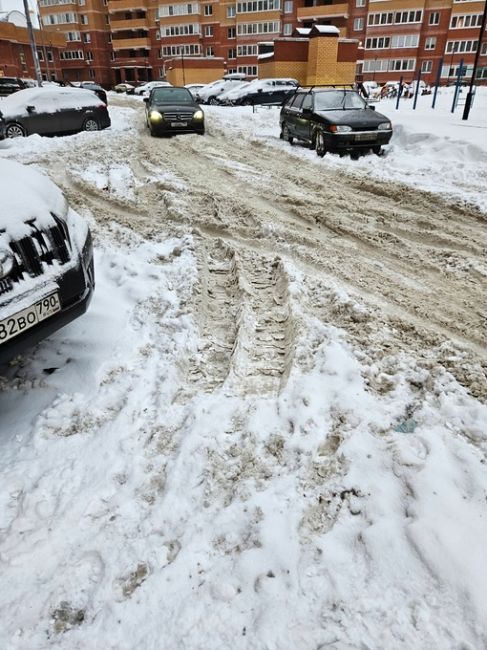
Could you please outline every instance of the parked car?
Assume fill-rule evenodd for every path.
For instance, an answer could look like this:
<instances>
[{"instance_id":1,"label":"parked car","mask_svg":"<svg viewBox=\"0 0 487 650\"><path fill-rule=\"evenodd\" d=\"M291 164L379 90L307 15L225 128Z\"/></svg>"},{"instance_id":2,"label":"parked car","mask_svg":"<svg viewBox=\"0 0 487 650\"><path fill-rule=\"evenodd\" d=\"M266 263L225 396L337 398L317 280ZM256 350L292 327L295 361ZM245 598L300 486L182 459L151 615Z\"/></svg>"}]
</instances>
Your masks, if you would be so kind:
<instances>
[{"instance_id":1,"label":"parked car","mask_svg":"<svg viewBox=\"0 0 487 650\"><path fill-rule=\"evenodd\" d=\"M232 105L231 97L238 91L240 91L251 83L248 81L242 81L237 84L233 84L229 89L221 93L216 99L217 103L221 105Z\"/></svg>"},{"instance_id":2,"label":"parked car","mask_svg":"<svg viewBox=\"0 0 487 650\"><path fill-rule=\"evenodd\" d=\"M143 99L146 104L146 121L152 135L171 135L181 133L197 133L204 136L205 130L204 113L187 88L181 87L159 87L152 90L149 97Z\"/></svg>"},{"instance_id":3,"label":"parked car","mask_svg":"<svg viewBox=\"0 0 487 650\"><path fill-rule=\"evenodd\" d=\"M130 87L128 87L126 91L125 91L127 95L134 95L134 93L135 89L146 84L148 82L146 81L139 81L137 82L133 82Z\"/></svg>"},{"instance_id":4,"label":"parked car","mask_svg":"<svg viewBox=\"0 0 487 650\"><path fill-rule=\"evenodd\" d=\"M123 82L125 83L120 83L115 85L113 88L114 91L118 93L122 93L127 92L135 87L131 84L127 83Z\"/></svg>"},{"instance_id":5,"label":"parked car","mask_svg":"<svg viewBox=\"0 0 487 650\"><path fill-rule=\"evenodd\" d=\"M197 94L197 93L200 89L204 87L205 84L191 83L189 84L185 84L185 86L184 87L188 89L195 98Z\"/></svg>"},{"instance_id":6,"label":"parked car","mask_svg":"<svg viewBox=\"0 0 487 650\"><path fill-rule=\"evenodd\" d=\"M344 88L317 88L299 89L285 104L281 110L280 116L281 138L292 144L294 139L310 143L315 149L318 156L323 156L327 151L339 153L349 153L354 157L370 150L377 154L382 153L382 145L388 144L392 136L392 125L388 118L367 105L367 103L356 91Z\"/></svg>"},{"instance_id":7,"label":"parked car","mask_svg":"<svg viewBox=\"0 0 487 650\"><path fill-rule=\"evenodd\" d=\"M246 76L244 75L237 76L232 76L229 78L225 77L222 79L217 80L206 85L197 92L196 99L202 103L214 105L218 103L217 99L222 93L240 85L244 79L241 78Z\"/></svg>"},{"instance_id":8,"label":"parked car","mask_svg":"<svg viewBox=\"0 0 487 650\"><path fill-rule=\"evenodd\" d=\"M141 96L148 96L152 89L159 87L170 87L173 85L168 82L160 81L152 81L141 85L134 88L133 94Z\"/></svg>"},{"instance_id":9,"label":"parked car","mask_svg":"<svg viewBox=\"0 0 487 650\"><path fill-rule=\"evenodd\" d=\"M6 159L0 159L0 193L2 204L0 215L0 364L4 363L84 313L89 305L95 285L92 241L89 228L79 215L70 209L61 191L50 179L34 169Z\"/></svg>"},{"instance_id":10,"label":"parked car","mask_svg":"<svg viewBox=\"0 0 487 650\"><path fill-rule=\"evenodd\" d=\"M103 87L98 84L88 81L84 81L86 82L81 82L79 87L85 89L90 90L96 94L99 98L102 101L106 104L108 104L107 94Z\"/></svg>"},{"instance_id":11,"label":"parked car","mask_svg":"<svg viewBox=\"0 0 487 650\"><path fill-rule=\"evenodd\" d=\"M0 140L2 140L6 137L6 133L5 132L6 126L5 121L0 111Z\"/></svg>"},{"instance_id":12,"label":"parked car","mask_svg":"<svg viewBox=\"0 0 487 650\"><path fill-rule=\"evenodd\" d=\"M236 89L234 93L228 94L229 101L235 105L245 105L282 104L290 94L294 94L299 84L296 79L284 78L268 78L270 79L254 80L245 87Z\"/></svg>"},{"instance_id":13,"label":"parked car","mask_svg":"<svg viewBox=\"0 0 487 650\"><path fill-rule=\"evenodd\" d=\"M5 97L27 87L25 83L20 78L14 77L0 77L0 97Z\"/></svg>"},{"instance_id":14,"label":"parked car","mask_svg":"<svg viewBox=\"0 0 487 650\"><path fill-rule=\"evenodd\" d=\"M10 138L34 134L47 135L77 132L84 130L89 131L95 131L109 127L111 123L107 107L93 92L83 89L68 87L29 88L22 90L4 99L0 105L0 110L6 122L6 136Z\"/></svg>"}]
</instances>

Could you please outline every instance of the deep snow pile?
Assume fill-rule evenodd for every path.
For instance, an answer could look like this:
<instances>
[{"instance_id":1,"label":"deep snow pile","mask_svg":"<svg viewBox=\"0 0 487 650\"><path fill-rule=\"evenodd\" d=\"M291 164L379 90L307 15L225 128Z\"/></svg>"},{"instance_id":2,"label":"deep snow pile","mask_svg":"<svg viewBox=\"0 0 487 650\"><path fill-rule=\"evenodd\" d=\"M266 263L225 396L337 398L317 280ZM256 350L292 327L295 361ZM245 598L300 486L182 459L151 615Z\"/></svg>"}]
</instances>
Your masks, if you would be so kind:
<instances>
[{"instance_id":1,"label":"deep snow pile","mask_svg":"<svg viewBox=\"0 0 487 650\"><path fill-rule=\"evenodd\" d=\"M271 292L264 273L257 266L254 286L242 277L233 283L239 261L218 237L205 248L190 222L164 220L162 205L185 212L195 187L175 175L162 155L143 169L145 185L160 201L160 213L144 214L133 198L138 186L119 157L105 169L95 158L71 172L98 201L99 215L83 206L83 193L70 187L71 199L90 221L95 235L97 290L88 314L52 337L5 371L0 383L0 560L2 580L0 647L11 649L211 650L425 649L487 648L487 570L484 560L487 531L487 411L442 366L393 349L380 360L371 347L355 345L339 323L342 318L371 333L377 314L328 277L320 278L319 290L333 317L317 317L311 306L317 301L314 272L285 255L277 262L270 259ZM97 137L109 152L113 130L66 139L31 138L6 143L0 154L54 169L69 148L94 147ZM292 328L292 349L271 358L289 369L276 389L271 367L261 390L245 390L245 361L259 364L253 332L263 332L257 353L286 336ZM241 328L233 375L219 382L204 374L225 353L225 335L210 305L244 306L223 323ZM262 137L284 148L275 135L274 111L253 114L247 109L238 109L245 138ZM134 128L134 151L139 134L134 108L110 109L117 139ZM117 213L126 220L147 217L145 237L108 219ZM268 301L272 324L254 317L251 292ZM205 293L216 301L204 305L201 263L211 264L207 277L217 278ZM209 112L210 129L226 129L222 108ZM357 169L355 161L334 159L329 164ZM230 243L242 225L236 215ZM384 327L381 333L385 341L395 333ZM293 147L292 156L313 155ZM210 326L201 328L202 313Z\"/></svg>"}]
</instances>

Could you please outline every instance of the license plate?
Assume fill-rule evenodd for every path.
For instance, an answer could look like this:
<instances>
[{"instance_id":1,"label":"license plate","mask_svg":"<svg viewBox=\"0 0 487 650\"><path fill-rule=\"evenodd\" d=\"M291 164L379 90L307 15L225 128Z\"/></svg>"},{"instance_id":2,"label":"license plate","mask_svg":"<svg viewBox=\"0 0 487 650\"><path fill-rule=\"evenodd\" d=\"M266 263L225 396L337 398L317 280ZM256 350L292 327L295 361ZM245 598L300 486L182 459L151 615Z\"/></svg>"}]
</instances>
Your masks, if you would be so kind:
<instances>
[{"instance_id":1,"label":"license plate","mask_svg":"<svg viewBox=\"0 0 487 650\"><path fill-rule=\"evenodd\" d=\"M7 318L0 321L0 344L3 343L29 329L54 314L60 311L61 307L58 294L55 292L45 297L26 309L20 311Z\"/></svg>"},{"instance_id":2,"label":"license plate","mask_svg":"<svg viewBox=\"0 0 487 650\"><path fill-rule=\"evenodd\" d=\"M378 137L376 133L364 133L362 134L356 134L355 136L355 140L358 141L369 141L374 140Z\"/></svg>"},{"instance_id":3,"label":"license plate","mask_svg":"<svg viewBox=\"0 0 487 650\"><path fill-rule=\"evenodd\" d=\"M187 126L187 122L171 122L171 127L175 127L176 128L181 127L185 127Z\"/></svg>"}]
</instances>

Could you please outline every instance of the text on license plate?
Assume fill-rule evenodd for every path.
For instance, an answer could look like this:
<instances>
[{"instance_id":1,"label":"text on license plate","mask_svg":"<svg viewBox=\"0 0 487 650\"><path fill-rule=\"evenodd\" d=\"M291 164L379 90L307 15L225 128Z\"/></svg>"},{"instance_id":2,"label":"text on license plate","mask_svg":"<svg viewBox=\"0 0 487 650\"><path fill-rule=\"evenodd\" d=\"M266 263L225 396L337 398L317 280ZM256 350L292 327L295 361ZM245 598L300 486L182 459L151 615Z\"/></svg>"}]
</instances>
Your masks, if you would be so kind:
<instances>
[{"instance_id":1,"label":"text on license plate","mask_svg":"<svg viewBox=\"0 0 487 650\"><path fill-rule=\"evenodd\" d=\"M378 134L374 133L363 133L361 134L356 134L355 136L355 140L358 141L371 141L376 139Z\"/></svg>"},{"instance_id":2,"label":"text on license plate","mask_svg":"<svg viewBox=\"0 0 487 650\"><path fill-rule=\"evenodd\" d=\"M58 293L56 292L45 297L29 307L18 312L7 318L0 321L0 344L14 337L61 310Z\"/></svg>"},{"instance_id":3,"label":"text on license plate","mask_svg":"<svg viewBox=\"0 0 487 650\"><path fill-rule=\"evenodd\" d=\"M187 122L171 122L171 127L175 127L176 128L181 127L185 127L187 126Z\"/></svg>"}]
</instances>

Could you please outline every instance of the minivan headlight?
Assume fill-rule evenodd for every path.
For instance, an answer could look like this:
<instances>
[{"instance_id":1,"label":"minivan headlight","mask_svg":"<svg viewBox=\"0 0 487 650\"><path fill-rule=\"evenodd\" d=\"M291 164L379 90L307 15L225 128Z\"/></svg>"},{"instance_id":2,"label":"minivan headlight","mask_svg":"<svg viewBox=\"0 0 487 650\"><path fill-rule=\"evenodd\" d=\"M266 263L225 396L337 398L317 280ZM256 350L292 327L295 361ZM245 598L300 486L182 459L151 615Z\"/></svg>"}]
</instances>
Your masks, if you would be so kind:
<instances>
[{"instance_id":1,"label":"minivan headlight","mask_svg":"<svg viewBox=\"0 0 487 650\"><path fill-rule=\"evenodd\" d=\"M379 124L378 129L379 130L391 130L392 128L392 126L390 122L386 122Z\"/></svg>"},{"instance_id":2,"label":"minivan headlight","mask_svg":"<svg viewBox=\"0 0 487 650\"><path fill-rule=\"evenodd\" d=\"M195 112L192 119L200 121L204 119L204 114L202 110L199 110Z\"/></svg>"}]
</instances>

